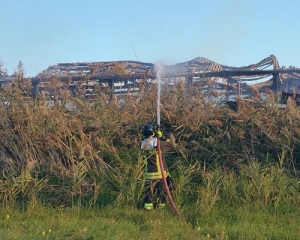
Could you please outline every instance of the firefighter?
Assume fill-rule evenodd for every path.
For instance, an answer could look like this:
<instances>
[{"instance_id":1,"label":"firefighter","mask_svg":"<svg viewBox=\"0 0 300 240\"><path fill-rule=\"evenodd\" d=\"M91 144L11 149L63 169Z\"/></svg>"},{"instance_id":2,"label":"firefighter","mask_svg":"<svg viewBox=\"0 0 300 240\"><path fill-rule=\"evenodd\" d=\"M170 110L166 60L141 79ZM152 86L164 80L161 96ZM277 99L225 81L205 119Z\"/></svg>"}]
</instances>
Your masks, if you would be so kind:
<instances>
[{"instance_id":1,"label":"firefighter","mask_svg":"<svg viewBox=\"0 0 300 240\"><path fill-rule=\"evenodd\" d=\"M141 148L143 152L143 155L146 161L146 166L144 174L145 181L144 192L144 198L143 205L144 209L149 210L153 210L156 203L158 208L164 208L166 205L166 193L164 187L157 149L157 142L160 138L160 144L162 155L162 157L172 146L169 140L163 141L162 132L158 128L156 132L152 124L147 124L142 127L142 131L144 138L141 142ZM164 172L167 179L169 190L174 190L174 184L167 170L167 167L163 156L163 161ZM155 195L157 200L154 199Z\"/></svg>"}]
</instances>

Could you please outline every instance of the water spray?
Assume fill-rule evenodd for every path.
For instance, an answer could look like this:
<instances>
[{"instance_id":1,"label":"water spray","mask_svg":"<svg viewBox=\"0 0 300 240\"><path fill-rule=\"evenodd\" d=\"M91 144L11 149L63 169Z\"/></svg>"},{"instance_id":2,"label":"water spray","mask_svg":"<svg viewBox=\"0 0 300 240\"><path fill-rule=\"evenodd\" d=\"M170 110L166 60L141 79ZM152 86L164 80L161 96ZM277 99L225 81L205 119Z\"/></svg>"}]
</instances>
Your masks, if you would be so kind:
<instances>
[{"instance_id":1,"label":"water spray","mask_svg":"<svg viewBox=\"0 0 300 240\"><path fill-rule=\"evenodd\" d=\"M157 141L157 146L159 161L161 171L162 175L162 178L165 190L167 194L168 199L171 205L171 206L178 217L181 217L172 198L166 178L164 166L162 158L162 154L160 144L160 140ZM160 63L156 63L155 66L157 82L157 120L158 128L160 125L160 107L161 101L160 97L161 93L161 86L163 70L163 65Z\"/></svg>"},{"instance_id":2,"label":"water spray","mask_svg":"<svg viewBox=\"0 0 300 240\"><path fill-rule=\"evenodd\" d=\"M157 123L159 127L160 125L160 102L161 88L162 72L162 64L160 63L156 63L155 66L156 71L157 85Z\"/></svg>"}]
</instances>

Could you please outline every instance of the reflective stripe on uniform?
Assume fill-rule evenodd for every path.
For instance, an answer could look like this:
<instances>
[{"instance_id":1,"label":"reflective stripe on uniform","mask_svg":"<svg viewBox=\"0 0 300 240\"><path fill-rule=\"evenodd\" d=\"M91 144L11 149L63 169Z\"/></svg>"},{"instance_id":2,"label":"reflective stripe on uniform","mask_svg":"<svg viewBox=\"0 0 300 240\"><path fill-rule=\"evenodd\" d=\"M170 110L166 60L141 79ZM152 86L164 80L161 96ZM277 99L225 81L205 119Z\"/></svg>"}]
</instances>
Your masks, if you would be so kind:
<instances>
[{"instance_id":1,"label":"reflective stripe on uniform","mask_svg":"<svg viewBox=\"0 0 300 240\"><path fill-rule=\"evenodd\" d=\"M145 209L148 210L152 210L154 207L153 203L145 203L144 206Z\"/></svg>"},{"instance_id":2,"label":"reflective stripe on uniform","mask_svg":"<svg viewBox=\"0 0 300 240\"><path fill-rule=\"evenodd\" d=\"M148 180L157 179L161 179L162 177L162 176L161 172L154 172L148 173L150 172L145 172L144 174L144 178ZM164 171L165 176L169 175L168 174L167 171Z\"/></svg>"},{"instance_id":3,"label":"reflective stripe on uniform","mask_svg":"<svg viewBox=\"0 0 300 240\"><path fill-rule=\"evenodd\" d=\"M157 172L161 174L161 169L160 165L159 156L160 155L156 154L156 160ZM161 177L162 179L162 176Z\"/></svg>"},{"instance_id":4,"label":"reflective stripe on uniform","mask_svg":"<svg viewBox=\"0 0 300 240\"><path fill-rule=\"evenodd\" d=\"M162 209L166 207L166 204L164 203L159 203L158 206L159 209Z\"/></svg>"}]
</instances>

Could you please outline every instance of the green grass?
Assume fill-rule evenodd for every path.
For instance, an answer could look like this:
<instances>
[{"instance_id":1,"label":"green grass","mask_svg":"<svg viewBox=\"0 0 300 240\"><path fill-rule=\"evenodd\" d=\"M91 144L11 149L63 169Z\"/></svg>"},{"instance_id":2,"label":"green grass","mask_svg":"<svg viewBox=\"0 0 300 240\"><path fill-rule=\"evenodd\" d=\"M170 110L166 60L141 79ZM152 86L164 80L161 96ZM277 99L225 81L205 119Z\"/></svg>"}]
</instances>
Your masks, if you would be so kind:
<instances>
[{"instance_id":1,"label":"green grass","mask_svg":"<svg viewBox=\"0 0 300 240\"><path fill-rule=\"evenodd\" d=\"M257 208L252 205L245 205L240 207L230 206L232 207L224 206L216 209L206 218L197 218L197 224L201 226L201 232L203 233L208 232L212 238L219 239L225 239L220 236L221 233L229 239L296 239L300 239L298 232L300 224L299 211L295 211L289 213L285 211L292 211L293 207L280 211L271 209Z\"/></svg>"},{"instance_id":2,"label":"green grass","mask_svg":"<svg viewBox=\"0 0 300 240\"><path fill-rule=\"evenodd\" d=\"M161 211L146 212L142 210L126 208L113 208L111 207L87 209L65 209L57 210L40 207L36 207L24 213L14 209L1 209L0 233L1 239L47 239L48 235L50 239L146 239L196 239L197 235L189 223L177 219L172 212L167 210ZM9 213L9 218L6 217ZM43 231L46 234L43 236ZM49 228L51 231L49 234Z\"/></svg>"},{"instance_id":3,"label":"green grass","mask_svg":"<svg viewBox=\"0 0 300 240\"><path fill-rule=\"evenodd\" d=\"M299 211L292 206L283 206L278 210L262 208L257 208L252 205L246 205L238 207L232 206L221 206L217 207L209 214L196 214L191 211L181 219L177 218L170 208L148 212L140 209L126 207L124 208L115 208L111 206L100 208L94 207L90 209L84 208L79 208L54 209L43 207L38 205L24 212L17 207L11 208L1 208L0 213L0 239L105 239L109 240L114 239L147 239L151 240L170 239L246 239L276 239L280 240L287 239L300 239L298 231L300 228L300 220Z\"/></svg>"}]
</instances>

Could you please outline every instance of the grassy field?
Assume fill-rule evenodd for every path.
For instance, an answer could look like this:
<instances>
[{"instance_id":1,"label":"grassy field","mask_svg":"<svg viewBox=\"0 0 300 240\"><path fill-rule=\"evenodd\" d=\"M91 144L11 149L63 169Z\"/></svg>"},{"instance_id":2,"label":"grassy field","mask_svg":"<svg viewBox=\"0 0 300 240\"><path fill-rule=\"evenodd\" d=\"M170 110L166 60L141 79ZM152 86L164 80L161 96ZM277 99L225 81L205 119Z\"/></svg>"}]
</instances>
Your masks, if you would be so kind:
<instances>
[{"instance_id":1,"label":"grassy field","mask_svg":"<svg viewBox=\"0 0 300 240\"><path fill-rule=\"evenodd\" d=\"M195 215L189 212L189 216L183 215L181 219L177 218L174 214L171 209L157 210L149 212L140 209L124 207L124 208L108 206L100 208L96 207L91 209L83 208L54 209L37 206L24 212L16 208L2 208L0 212L1 214L0 227L0 239L108 239L188 239L279 239L299 239L299 231L300 221L298 210L289 206L283 207L279 210L274 210L266 209L266 207L254 208L250 205L246 205L241 207L229 206L224 206L217 208L209 214L199 214Z\"/></svg>"},{"instance_id":2,"label":"grassy field","mask_svg":"<svg viewBox=\"0 0 300 240\"><path fill-rule=\"evenodd\" d=\"M255 91L250 101L237 98L237 111L232 110L222 103L213 104L206 101L207 97L217 95L212 91L205 92L199 82L187 91L181 83L162 89L161 104L161 125L164 135L175 138L174 148L165 158L178 189L171 194L182 218L177 217L171 208L146 212L142 209L144 160L140 153L141 127L144 123L156 123L156 89L153 85L142 94L124 96L121 102L115 95L99 91L93 102L80 96L73 96L56 84L48 84L54 96L49 106L49 98L42 93L34 99L28 97L29 82L17 77L17 81L1 89L0 117L0 227L0 239L209 239L299 239L300 227L299 212L300 208L299 173L300 143L300 113L292 96L284 109L278 107L278 96L271 93L266 94Z\"/></svg>"}]
</instances>

